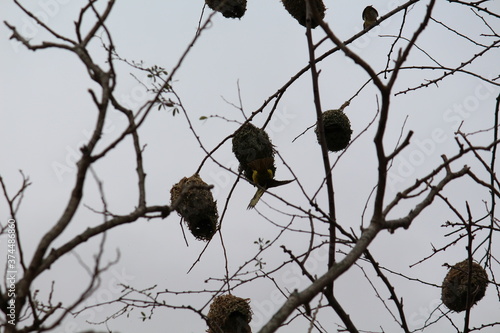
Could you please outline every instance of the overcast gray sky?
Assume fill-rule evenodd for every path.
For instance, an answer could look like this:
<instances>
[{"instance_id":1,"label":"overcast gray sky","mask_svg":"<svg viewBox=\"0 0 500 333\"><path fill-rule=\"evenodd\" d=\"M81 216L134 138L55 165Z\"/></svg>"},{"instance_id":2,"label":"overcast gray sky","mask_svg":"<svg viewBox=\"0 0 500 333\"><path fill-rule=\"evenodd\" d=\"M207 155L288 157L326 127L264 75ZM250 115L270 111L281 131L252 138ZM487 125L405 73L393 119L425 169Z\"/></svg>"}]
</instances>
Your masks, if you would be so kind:
<instances>
[{"instance_id":1,"label":"overcast gray sky","mask_svg":"<svg viewBox=\"0 0 500 333\"><path fill-rule=\"evenodd\" d=\"M61 50L28 51L10 38L5 25L0 30L0 173L13 194L21 180L18 169L30 177L32 182L18 214L18 225L27 256L35 249L38 239L60 216L74 181L79 148L89 138L97 114L87 89L96 87L75 55ZM251 0L241 21L216 15L209 29L204 31L175 77L173 85L182 100L195 129L209 150L239 126L217 118L198 120L202 116L217 115L242 122L241 112L223 100L238 104L238 85L246 115L253 111L308 62L305 30L284 10L280 1ZM394 148L406 118L405 131L414 130L413 144L396 159L390 173L389 198L440 163L440 155L456 152L454 133L463 119L463 131L475 131L490 127L498 88L459 74L438 85L394 97L386 140L387 148ZM101 287L90 299L100 302L119 296L118 282L141 289L157 285L159 290L198 290L219 288L219 282L204 283L209 278L222 278L225 271L224 255L218 234L191 273L185 274L205 246L187 233L189 248L185 244L176 213L164 220L140 221L107 233L107 259L113 259L118 249L121 255L119 263L103 276ZM194 36L203 6L203 1L150 1L117 1L107 24L120 57L171 70ZM168 204L170 188L183 177L193 175L205 155L190 131L184 116L162 110L153 112L141 130L150 205ZM443 236L451 230L438 227L453 216L440 201L423 213L409 230L381 234L370 247L382 265L439 286L447 271L441 264L458 262L466 258L465 242L410 270L409 265L432 253L431 243L438 248L449 241ZM320 149L312 129L292 143L293 139L315 122L310 76L306 73L285 93L267 130L276 148L310 194L315 192L323 178ZM376 159L373 141L374 127L370 129L351 146L335 168L334 177L339 223L358 232L365 203L376 180ZM257 238L273 239L280 230L255 211L245 210L255 188L240 180L222 226L230 273L255 254ZM384 328L386 332L397 332L397 326L385 310L359 268L355 267L336 281L337 296L360 329ZM110 210L119 215L133 209L137 199L134 157L131 143L127 140L94 168L103 183ZM356 93L369 76L339 52L319 64L322 109L338 108ZM121 332L201 332L207 327L196 314L187 310L156 309L151 320L141 321L138 310L109 323L110 330ZM362 29L361 12L366 5L374 5L382 16L402 1L326 1L326 21L341 39L346 39ZM478 50L432 21L417 44L438 62L454 67ZM88 276L73 254L55 265L36 282L42 297L47 297L51 281L55 280L55 300L68 300L79 293ZM410 328L421 326L428 313L439 304L440 290L390 275L406 305ZM384 69L392 38L379 35L398 35L401 14L378 27L350 47L378 71ZM261 279L236 289L234 295L250 299L254 315L253 328L256 332L284 301L271 281ZM55 30L74 39L73 24L84 1L40 0L25 5ZM434 17L486 44L480 19L459 6L451 13L449 3L437 2ZM372 121L377 109L377 90L369 83L345 110L351 121L354 137ZM117 95L124 105L134 109L148 100L142 84L129 74L133 69L117 62ZM27 18L11 1L2 1L1 21L6 20L36 44L51 37ZM471 181L460 181L444 192L463 212L466 199L478 216L484 213L483 200L490 198L487 191L470 187ZM201 171L202 178L213 186L220 213L236 176L208 161ZM298 253L308 248L308 234L288 233L262 258L270 269L288 258L279 247L282 243ZM491 285L484 300L475 307L471 318L472 326L500 319L500 305ZM112 308L90 310L75 319L70 318L57 332L77 332L90 327L84 320L102 320L113 312ZM101 217L82 205L64 236L64 240L102 221ZM309 285L296 267L279 271L274 277L285 290L302 289ZM401 74L395 92L419 85L424 78L435 78L440 74L432 72L406 71ZM486 77L500 74L497 49L479 60L472 68ZM287 210L285 204L266 194L257 208L282 226L290 220L265 205ZM309 206L296 183L271 190L296 205ZM111 142L126 125L120 114L111 112L103 141ZM425 7L423 3L411 8L403 35L409 38L422 19ZM199 307L209 299L209 294L165 297L168 304L190 304ZM85 187L84 205L101 209L96 183L90 176ZM238 170L229 141L214 156L223 166ZM326 254L320 251L308 261L312 272L318 276L326 271ZM90 264L99 242L93 239L77 249L82 261ZM413 49L408 65L436 65L424 52ZM305 332L308 324L302 319L281 332ZM322 318L327 332L336 332L338 317ZM293 178L285 166L278 160L276 179ZM443 320L425 332L441 332L449 324ZM95 40L90 51L104 59L100 44ZM261 127L267 117L269 106L253 123ZM4 200L0 200L1 223L8 217ZM308 230L308 220L293 222L297 229ZM500 12L500 2L491 2L489 10ZM135 71L136 78L148 84L146 74ZM333 46L327 41L318 49L323 52ZM318 196L318 204L326 204L326 194ZM319 29L313 33L316 39L323 37ZM407 206L395 212L403 215ZM499 21L492 25L499 31ZM339 155L330 154L332 162ZM486 135L479 140L491 140Z\"/></svg>"}]
</instances>

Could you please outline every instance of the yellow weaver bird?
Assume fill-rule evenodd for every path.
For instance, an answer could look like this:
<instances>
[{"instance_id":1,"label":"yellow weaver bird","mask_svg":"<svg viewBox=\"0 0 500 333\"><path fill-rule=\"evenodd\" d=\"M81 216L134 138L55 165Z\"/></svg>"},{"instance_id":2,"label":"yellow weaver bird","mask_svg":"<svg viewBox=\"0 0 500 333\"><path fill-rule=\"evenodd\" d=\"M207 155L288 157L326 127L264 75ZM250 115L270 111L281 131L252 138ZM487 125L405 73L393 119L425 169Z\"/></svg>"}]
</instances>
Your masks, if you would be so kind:
<instances>
[{"instance_id":1,"label":"yellow weaver bird","mask_svg":"<svg viewBox=\"0 0 500 333\"><path fill-rule=\"evenodd\" d=\"M292 180L279 181L274 179L274 173L276 169L274 165L274 158L269 157L255 160L247 164L252 171L251 175L252 181L258 188L254 196L251 200L247 208L248 209L252 209L257 204L261 197L268 188L280 186L291 182Z\"/></svg>"},{"instance_id":2,"label":"yellow weaver bird","mask_svg":"<svg viewBox=\"0 0 500 333\"><path fill-rule=\"evenodd\" d=\"M364 29L367 29L369 27L373 26L377 20L378 16L378 12L375 8L371 6L367 6L364 10L362 14L362 17L364 21L363 26Z\"/></svg>"}]
</instances>

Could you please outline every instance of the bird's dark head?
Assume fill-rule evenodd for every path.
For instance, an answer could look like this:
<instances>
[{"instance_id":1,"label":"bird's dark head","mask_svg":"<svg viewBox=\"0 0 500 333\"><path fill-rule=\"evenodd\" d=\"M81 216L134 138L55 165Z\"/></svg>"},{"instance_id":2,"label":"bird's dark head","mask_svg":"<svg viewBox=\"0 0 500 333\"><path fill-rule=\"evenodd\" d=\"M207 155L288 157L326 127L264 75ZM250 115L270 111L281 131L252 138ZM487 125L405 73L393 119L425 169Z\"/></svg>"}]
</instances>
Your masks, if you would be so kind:
<instances>
[{"instance_id":1,"label":"bird's dark head","mask_svg":"<svg viewBox=\"0 0 500 333\"><path fill-rule=\"evenodd\" d=\"M274 179L274 173L275 169L274 164L274 160L271 156L267 158L263 158L255 160L249 163L248 164L252 171L251 177L254 184L257 184L267 189L269 182Z\"/></svg>"}]
</instances>

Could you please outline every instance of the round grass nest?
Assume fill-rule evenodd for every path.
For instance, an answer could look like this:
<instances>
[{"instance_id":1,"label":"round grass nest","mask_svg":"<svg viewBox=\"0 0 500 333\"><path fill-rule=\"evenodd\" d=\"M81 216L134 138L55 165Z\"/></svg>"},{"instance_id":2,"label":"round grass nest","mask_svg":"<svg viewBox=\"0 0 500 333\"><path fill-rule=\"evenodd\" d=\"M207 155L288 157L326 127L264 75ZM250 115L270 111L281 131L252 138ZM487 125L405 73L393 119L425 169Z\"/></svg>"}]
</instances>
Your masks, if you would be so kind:
<instances>
[{"instance_id":1,"label":"round grass nest","mask_svg":"<svg viewBox=\"0 0 500 333\"><path fill-rule=\"evenodd\" d=\"M329 151L336 152L345 149L348 145L350 141L352 132L350 123L349 118L345 115L343 111L339 110L330 110L323 112L323 123L327 147ZM315 131L317 138L319 144L320 142L320 135L317 125Z\"/></svg>"},{"instance_id":2,"label":"round grass nest","mask_svg":"<svg viewBox=\"0 0 500 333\"><path fill-rule=\"evenodd\" d=\"M305 27L307 26L306 19L306 4L305 0L281 0L285 8L301 25ZM326 8L322 0L311 0L311 4L316 10L319 14L320 18L323 19L325 15ZM311 24L311 28L316 28L320 23L312 16Z\"/></svg>"},{"instance_id":3,"label":"round grass nest","mask_svg":"<svg viewBox=\"0 0 500 333\"><path fill-rule=\"evenodd\" d=\"M242 18L246 11L247 0L205 0L205 3L213 10L222 13L224 17L229 18Z\"/></svg>"},{"instance_id":4,"label":"round grass nest","mask_svg":"<svg viewBox=\"0 0 500 333\"><path fill-rule=\"evenodd\" d=\"M460 312L467 309L468 279L469 275L468 272L469 268L468 263L468 259L458 263L451 267L442 284L442 290L441 299L447 308L456 312ZM472 261L470 288L471 286L470 294L469 309L484 297L488 281L488 277L486 271L478 264Z\"/></svg>"},{"instance_id":5,"label":"round grass nest","mask_svg":"<svg viewBox=\"0 0 500 333\"><path fill-rule=\"evenodd\" d=\"M252 169L249 164L257 160L272 158L273 160L269 167L274 174L276 170L274 163L274 148L267 133L263 130L254 126L253 124L247 123L236 131L232 141L232 150L240 164L239 167L239 171L242 172L247 179L252 179Z\"/></svg>"},{"instance_id":6,"label":"round grass nest","mask_svg":"<svg viewBox=\"0 0 500 333\"><path fill-rule=\"evenodd\" d=\"M222 295L215 298L210 306L209 312L207 316L207 319L209 323L208 333L220 333L221 330L224 333L252 333L249 324L252 318L252 312L249 303L249 299L244 299L228 294L226 295Z\"/></svg>"},{"instance_id":7,"label":"round grass nest","mask_svg":"<svg viewBox=\"0 0 500 333\"><path fill-rule=\"evenodd\" d=\"M180 197L181 199L176 208L177 212L185 221L190 231L196 239L209 241L216 232L218 224L218 213L216 203L213 198L211 191L208 189L208 185L202 180L198 174L196 174L188 178L185 177L171 188L171 204L174 204ZM181 198L184 189L186 191Z\"/></svg>"}]
</instances>

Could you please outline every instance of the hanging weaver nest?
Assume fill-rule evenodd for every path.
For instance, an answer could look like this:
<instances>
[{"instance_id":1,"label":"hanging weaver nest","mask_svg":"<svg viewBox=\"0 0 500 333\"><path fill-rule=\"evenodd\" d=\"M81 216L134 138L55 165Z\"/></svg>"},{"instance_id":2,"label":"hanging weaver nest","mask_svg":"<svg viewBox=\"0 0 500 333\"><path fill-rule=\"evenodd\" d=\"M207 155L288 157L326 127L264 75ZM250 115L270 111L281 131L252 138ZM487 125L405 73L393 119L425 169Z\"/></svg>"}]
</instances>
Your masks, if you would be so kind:
<instances>
[{"instance_id":1,"label":"hanging weaver nest","mask_svg":"<svg viewBox=\"0 0 500 333\"><path fill-rule=\"evenodd\" d=\"M451 267L442 284L442 292L441 299L448 308L456 312L460 312L467 309L468 279L468 259L458 263ZM488 277L486 271L478 264L472 261L471 276L469 309L484 297L488 281Z\"/></svg>"},{"instance_id":2,"label":"hanging weaver nest","mask_svg":"<svg viewBox=\"0 0 500 333\"><path fill-rule=\"evenodd\" d=\"M287 11L302 25L306 27L307 26L306 21L306 4L305 0L282 0L284 6ZM326 9L322 0L311 0L311 5L315 8L321 19L323 19L325 15L325 11ZM320 24L313 16L311 20L311 28L315 28Z\"/></svg>"},{"instance_id":3,"label":"hanging weaver nest","mask_svg":"<svg viewBox=\"0 0 500 333\"><path fill-rule=\"evenodd\" d=\"M177 212L185 221L189 229L195 238L206 241L210 240L215 233L217 228L218 214L216 204L210 191L207 184L202 180L198 174L196 174L188 178L184 177L179 183L174 185L171 190L171 204L173 204L183 195L181 199L176 208Z\"/></svg>"},{"instance_id":4,"label":"hanging weaver nest","mask_svg":"<svg viewBox=\"0 0 500 333\"><path fill-rule=\"evenodd\" d=\"M350 141L352 132L349 119L342 110L329 110L324 112L322 116L327 147L329 151L336 152L346 148ZM320 141L320 134L317 126L315 132L317 136L318 144Z\"/></svg>"},{"instance_id":5,"label":"hanging weaver nest","mask_svg":"<svg viewBox=\"0 0 500 333\"><path fill-rule=\"evenodd\" d=\"M205 3L213 10L222 13L224 17L229 18L241 18L245 14L246 10L247 0L205 0Z\"/></svg>"},{"instance_id":6,"label":"hanging weaver nest","mask_svg":"<svg viewBox=\"0 0 500 333\"><path fill-rule=\"evenodd\" d=\"M207 319L210 325L207 331L209 333L218 333L221 331L224 333L251 333L251 327L248 325L252 318L252 312L249 303L249 299L243 299L229 294L216 297L210 306L209 312L207 316Z\"/></svg>"},{"instance_id":7,"label":"hanging weaver nest","mask_svg":"<svg viewBox=\"0 0 500 333\"><path fill-rule=\"evenodd\" d=\"M276 170L274 163L274 149L268 135L264 130L260 129L249 123L247 123L237 130L232 140L232 150L240 164L239 167L239 171L242 172L247 179L252 180L252 170L251 163L257 160L266 159L272 159L272 161L268 163L268 167L274 174Z\"/></svg>"}]
</instances>

